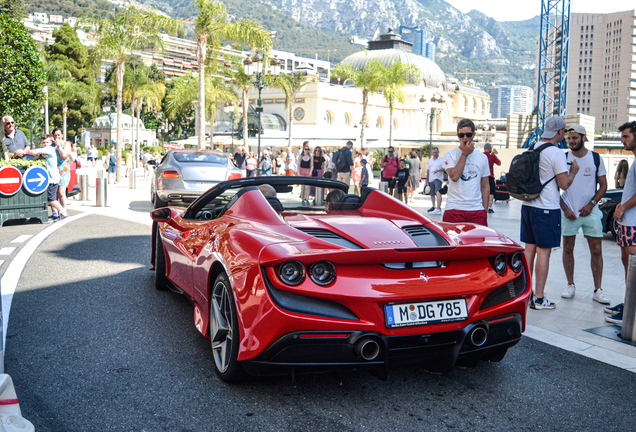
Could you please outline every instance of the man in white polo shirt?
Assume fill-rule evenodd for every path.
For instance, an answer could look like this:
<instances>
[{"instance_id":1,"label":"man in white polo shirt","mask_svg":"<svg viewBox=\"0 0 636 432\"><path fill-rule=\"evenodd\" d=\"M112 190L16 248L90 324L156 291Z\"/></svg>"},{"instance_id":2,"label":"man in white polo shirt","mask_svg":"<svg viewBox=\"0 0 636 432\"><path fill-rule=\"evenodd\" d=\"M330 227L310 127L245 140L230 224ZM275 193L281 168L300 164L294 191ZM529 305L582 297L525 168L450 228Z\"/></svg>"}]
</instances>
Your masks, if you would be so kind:
<instances>
[{"instance_id":1,"label":"man in white polo shirt","mask_svg":"<svg viewBox=\"0 0 636 432\"><path fill-rule=\"evenodd\" d=\"M585 127L578 125L573 125L566 130L568 145L571 151L567 152L567 163L571 164L575 159L579 166L579 172L568 189L563 192L560 203L563 241L563 263L568 285L560 297L569 299L575 296L574 271L574 249L576 236L581 228L587 240L591 256L591 267L593 276L594 290L593 300L603 304L611 303L604 295L601 286L602 272L603 268L602 247L603 230L602 225L602 213L598 207L598 202L605 194L607 190L606 168L603 161L598 154L585 148L584 144L587 139Z\"/></svg>"}]
</instances>

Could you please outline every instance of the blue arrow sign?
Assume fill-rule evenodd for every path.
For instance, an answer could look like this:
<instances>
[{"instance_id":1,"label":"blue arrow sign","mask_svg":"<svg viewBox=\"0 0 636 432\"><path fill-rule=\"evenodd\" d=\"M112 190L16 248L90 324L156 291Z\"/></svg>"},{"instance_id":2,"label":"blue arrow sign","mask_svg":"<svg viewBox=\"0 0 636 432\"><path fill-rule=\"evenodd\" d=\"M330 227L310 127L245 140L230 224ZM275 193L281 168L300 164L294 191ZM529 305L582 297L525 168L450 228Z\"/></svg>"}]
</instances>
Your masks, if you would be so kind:
<instances>
[{"instance_id":1,"label":"blue arrow sign","mask_svg":"<svg viewBox=\"0 0 636 432\"><path fill-rule=\"evenodd\" d=\"M23 187L30 193L36 195L40 194L46 190L49 183L49 179L47 171L43 168L39 166L33 166L27 170L23 176Z\"/></svg>"}]
</instances>

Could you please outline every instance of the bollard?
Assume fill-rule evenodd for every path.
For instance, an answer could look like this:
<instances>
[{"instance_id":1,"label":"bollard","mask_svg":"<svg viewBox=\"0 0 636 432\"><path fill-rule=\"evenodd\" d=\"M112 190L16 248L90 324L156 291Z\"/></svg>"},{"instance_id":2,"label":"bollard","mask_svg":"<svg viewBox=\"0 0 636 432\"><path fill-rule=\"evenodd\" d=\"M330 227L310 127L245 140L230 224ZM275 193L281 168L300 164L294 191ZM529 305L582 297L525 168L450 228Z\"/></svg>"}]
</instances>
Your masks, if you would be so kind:
<instances>
[{"instance_id":1,"label":"bollard","mask_svg":"<svg viewBox=\"0 0 636 432\"><path fill-rule=\"evenodd\" d=\"M388 182L381 182L383 181L379 182L379 186L378 189L383 192L388 193Z\"/></svg>"},{"instance_id":2,"label":"bollard","mask_svg":"<svg viewBox=\"0 0 636 432\"><path fill-rule=\"evenodd\" d=\"M315 204L315 205L320 206L324 204L324 188L320 187L316 187Z\"/></svg>"},{"instance_id":3,"label":"bollard","mask_svg":"<svg viewBox=\"0 0 636 432\"><path fill-rule=\"evenodd\" d=\"M136 189L136 176L134 170L131 170L130 174L129 172L129 189Z\"/></svg>"},{"instance_id":4,"label":"bollard","mask_svg":"<svg viewBox=\"0 0 636 432\"><path fill-rule=\"evenodd\" d=\"M80 191L80 199L83 203L89 200L89 186L88 175L80 175L79 177Z\"/></svg>"},{"instance_id":5,"label":"bollard","mask_svg":"<svg viewBox=\"0 0 636 432\"><path fill-rule=\"evenodd\" d=\"M107 207L107 178L96 178L96 207Z\"/></svg>"},{"instance_id":6,"label":"bollard","mask_svg":"<svg viewBox=\"0 0 636 432\"><path fill-rule=\"evenodd\" d=\"M104 171L102 170L98 170L97 173L97 178L104 178Z\"/></svg>"},{"instance_id":7,"label":"bollard","mask_svg":"<svg viewBox=\"0 0 636 432\"><path fill-rule=\"evenodd\" d=\"M630 254L627 274L625 298L623 313L623 319L620 337L629 341L636 342L636 255Z\"/></svg>"}]
</instances>

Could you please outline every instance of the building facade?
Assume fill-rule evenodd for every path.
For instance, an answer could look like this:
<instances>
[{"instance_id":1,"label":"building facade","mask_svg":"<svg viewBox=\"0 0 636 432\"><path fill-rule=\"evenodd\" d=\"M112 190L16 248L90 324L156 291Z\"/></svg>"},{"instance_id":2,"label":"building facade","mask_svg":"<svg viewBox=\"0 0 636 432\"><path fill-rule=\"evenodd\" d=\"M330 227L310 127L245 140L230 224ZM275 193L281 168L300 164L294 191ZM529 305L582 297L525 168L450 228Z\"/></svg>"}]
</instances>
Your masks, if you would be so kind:
<instances>
[{"instance_id":1,"label":"building facade","mask_svg":"<svg viewBox=\"0 0 636 432\"><path fill-rule=\"evenodd\" d=\"M427 39L428 33L426 29L422 29L418 27L412 27L400 26L400 35L403 40L413 44L412 52L428 58L433 61L435 61L435 45L433 39Z\"/></svg>"},{"instance_id":2,"label":"building facade","mask_svg":"<svg viewBox=\"0 0 636 432\"><path fill-rule=\"evenodd\" d=\"M524 86L501 86L490 89L488 92L491 102L491 114L493 118L503 118L510 114L528 115L532 113L535 102L534 99L534 91L530 87Z\"/></svg>"},{"instance_id":3,"label":"building facade","mask_svg":"<svg viewBox=\"0 0 636 432\"><path fill-rule=\"evenodd\" d=\"M379 40L369 42L369 51L356 53L344 59L342 63L362 70L371 59L379 61L388 67L395 61L416 65L422 72L422 79L403 88L406 103L395 106L391 117L388 105L381 92L369 94L369 100L363 122L362 91L350 82L317 82L306 85L296 96L291 114L293 146L298 146L308 139L312 145L333 149L342 147L348 140L353 141L356 148L362 146L361 133L364 124L364 146L371 148L386 148L389 144L389 126L393 125L393 143L395 147L405 149L418 148L432 141L436 144L443 142L456 142L456 129L459 119L468 118L476 122L490 119L490 100L487 93L475 87L449 80L439 66L427 58L412 52L410 43L400 39L399 35L391 33L380 36ZM272 114L279 120L273 129L264 124L261 139L261 148L270 147L280 149L287 146L290 114L285 107L285 95L282 90L270 86L262 91L263 113ZM256 107L257 92L251 90L249 104ZM256 151L257 137L249 137L248 144L252 150Z\"/></svg>"},{"instance_id":4,"label":"building facade","mask_svg":"<svg viewBox=\"0 0 636 432\"><path fill-rule=\"evenodd\" d=\"M117 113L111 113L101 116L95 119L91 128L84 128L82 136L90 137L90 144L97 147L101 146L106 147L111 143L116 143L117 139ZM137 143L137 126L139 126L139 142L141 146L148 145L154 145L156 140L156 130L146 129L142 122L132 118L130 115L122 114L122 136L124 144L129 146L133 142Z\"/></svg>"},{"instance_id":5,"label":"building facade","mask_svg":"<svg viewBox=\"0 0 636 432\"><path fill-rule=\"evenodd\" d=\"M623 122L636 120L636 10L603 14L571 13L570 34L570 65L567 102L568 113L581 113L596 117L596 128L600 131L616 130Z\"/></svg>"}]
</instances>

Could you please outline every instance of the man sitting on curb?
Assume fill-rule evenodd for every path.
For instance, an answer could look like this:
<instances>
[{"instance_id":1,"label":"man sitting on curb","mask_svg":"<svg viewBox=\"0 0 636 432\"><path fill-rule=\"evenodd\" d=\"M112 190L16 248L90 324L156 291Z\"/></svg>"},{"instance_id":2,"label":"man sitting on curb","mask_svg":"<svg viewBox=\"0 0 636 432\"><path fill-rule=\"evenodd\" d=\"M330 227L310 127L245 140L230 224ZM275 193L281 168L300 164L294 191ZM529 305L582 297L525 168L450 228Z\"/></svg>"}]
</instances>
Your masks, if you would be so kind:
<instances>
[{"instance_id":1,"label":"man sitting on curb","mask_svg":"<svg viewBox=\"0 0 636 432\"><path fill-rule=\"evenodd\" d=\"M576 236L581 228L587 240L591 256L591 266L595 291L592 299L602 304L610 304L609 299L604 296L601 286L602 272L603 268L602 245L603 230L602 225L602 213L597 205L599 200L604 196L607 190L606 170L603 161L598 154L585 148L584 143L587 139L585 127L578 125L574 125L567 129L567 137L568 145L571 151L566 154L567 163L571 164L575 159L580 167L580 174L575 177L570 187L562 193L560 203L562 214L561 218L563 241L563 263L568 285L560 297L569 299L575 296L574 271L574 249Z\"/></svg>"}]
</instances>

